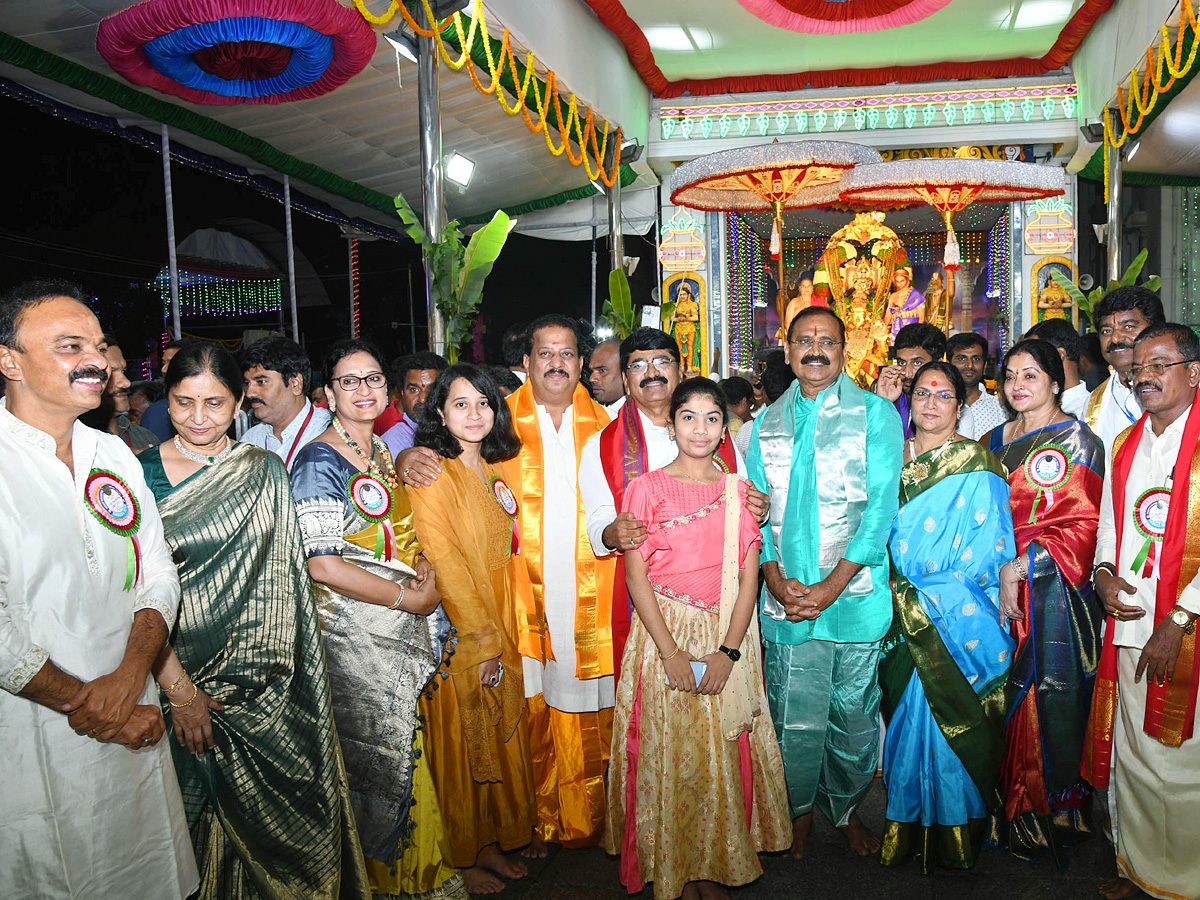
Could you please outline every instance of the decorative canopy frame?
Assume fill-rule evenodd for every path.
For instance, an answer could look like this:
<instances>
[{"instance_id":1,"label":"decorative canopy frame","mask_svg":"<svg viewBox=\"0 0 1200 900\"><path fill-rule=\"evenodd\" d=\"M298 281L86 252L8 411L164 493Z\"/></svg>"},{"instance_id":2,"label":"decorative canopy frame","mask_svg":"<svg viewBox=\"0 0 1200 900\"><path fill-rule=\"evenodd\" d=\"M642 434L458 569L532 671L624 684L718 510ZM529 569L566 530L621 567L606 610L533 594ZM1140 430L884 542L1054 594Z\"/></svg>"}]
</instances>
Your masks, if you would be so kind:
<instances>
[{"instance_id":1,"label":"decorative canopy frame","mask_svg":"<svg viewBox=\"0 0 1200 900\"><path fill-rule=\"evenodd\" d=\"M925 202L943 215L947 230L947 238L944 262L946 269L952 271L962 267L959 246L953 227L953 216L975 202L1020 201L1033 200L1062 195L1066 188L1064 170L1055 166L967 157L901 160L863 167L847 174L841 183L840 199L847 203L876 206Z\"/></svg>"},{"instance_id":2,"label":"decorative canopy frame","mask_svg":"<svg viewBox=\"0 0 1200 900\"><path fill-rule=\"evenodd\" d=\"M838 199L843 175L857 166L881 163L881 156L872 148L847 142L825 141L795 141L732 149L697 158L678 167L671 175L671 203L705 211L770 210L775 214L770 243L771 257L778 260L779 292L776 300L781 321L784 315L785 297L782 251L782 210L825 205Z\"/></svg>"}]
</instances>

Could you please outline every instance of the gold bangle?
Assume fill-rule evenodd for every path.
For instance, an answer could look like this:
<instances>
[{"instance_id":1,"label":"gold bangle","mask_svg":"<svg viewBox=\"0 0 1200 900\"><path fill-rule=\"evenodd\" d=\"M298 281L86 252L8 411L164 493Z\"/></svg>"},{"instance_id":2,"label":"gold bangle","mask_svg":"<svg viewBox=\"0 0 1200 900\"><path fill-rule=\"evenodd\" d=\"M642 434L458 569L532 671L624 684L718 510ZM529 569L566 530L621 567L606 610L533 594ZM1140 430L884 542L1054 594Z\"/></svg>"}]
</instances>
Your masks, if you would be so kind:
<instances>
[{"instance_id":1,"label":"gold bangle","mask_svg":"<svg viewBox=\"0 0 1200 900\"><path fill-rule=\"evenodd\" d=\"M198 694L198 686L193 683L193 693L190 699L184 703L178 704L174 703L168 696L169 705L173 708L184 708L192 705Z\"/></svg>"},{"instance_id":2,"label":"gold bangle","mask_svg":"<svg viewBox=\"0 0 1200 900\"><path fill-rule=\"evenodd\" d=\"M668 661L674 658L680 652L680 648L678 643L673 653L668 656L663 657L660 650L660 660L664 662Z\"/></svg>"},{"instance_id":3,"label":"gold bangle","mask_svg":"<svg viewBox=\"0 0 1200 900\"><path fill-rule=\"evenodd\" d=\"M391 610L398 610L403 602L405 595L405 587L402 583L400 586L400 592L398 598L388 608Z\"/></svg>"},{"instance_id":4,"label":"gold bangle","mask_svg":"<svg viewBox=\"0 0 1200 900\"><path fill-rule=\"evenodd\" d=\"M187 673L185 672L169 687L162 688L164 693L168 694L179 688L183 683L187 677Z\"/></svg>"},{"instance_id":5,"label":"gold bangle","mask_svg":"<svg viewBox=\"0 0 1200 900\"><path fill-rule=\"evenodd\" d=\"M1028 571L1020 557L1019 556L1013 558L1010 563L1014 571L1023 582L1029 579Z\"/></svg>"}]
</instances>

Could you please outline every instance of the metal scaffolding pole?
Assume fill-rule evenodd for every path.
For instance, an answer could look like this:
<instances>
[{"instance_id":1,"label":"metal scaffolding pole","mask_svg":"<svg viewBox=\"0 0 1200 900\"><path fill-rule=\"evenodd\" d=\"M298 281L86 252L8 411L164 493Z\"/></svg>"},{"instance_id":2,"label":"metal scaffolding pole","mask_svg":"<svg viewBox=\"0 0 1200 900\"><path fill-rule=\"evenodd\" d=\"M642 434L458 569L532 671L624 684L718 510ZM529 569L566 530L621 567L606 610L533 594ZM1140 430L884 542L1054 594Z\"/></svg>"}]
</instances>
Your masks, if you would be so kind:
<instances>
[{"instance_id":1,"label":"metal scaffolding pole","mask_svg":"<svg viewBox=\"0 0 1200 900\"><path fill-rule=\"evenodd\" d=\"M170 307L173 339L178 340L182 338L180 311L180 297L175 226L173 207L173 196L170 161L170 140L168 126L162 123L161 136L166 220L168 244L168 261L170 296Z\"/></svg>"},{"instance_id":2,"label":"metal scaffolding pole","mask_svg":"<svg viewBox=\"0 0 1200 900\"><path fill-rule=\"evenodd\" d=\"M417 35L419 124L422 173L422 192L424 227L431 240L439 241L445 221L441 124L440 119L440 91L438 69L438 52L432 37ZM437 308L434 300L432 262L426 255L425 262L425 273L430 349L435 353L444 354L446 349L446 326L442 314ZM423 21L424 28L435 28L437 23Z\"/></svg>"},{"instance_id":3,"label":"metal scaffolding pole","mask_svg":"<svg viewBox=\"0 0 1200 900\"><path fill-rule=\"evenodd\" d=\"M290 303L292 339L298 343L299 337L294 249L291 196L289 175L284 174L284 185L285 231L286 238L288 283Z\"/></svg>"},{"instance_id":4,"label":"metal scaffolding pole","mask_svg":"<svg viewBox=\"0 0 1200 900\"><path fill-rule=\"evenodd\" d=\"M1108 217L1106 233L1107 263L1108 281L1116 281L1121 277L1120 254L1123 237L1122 222L1121 198L1123 171L1122 150L1110 147L1108 157ZM1120 124L1117 111L1109 111L1115 135Z\"/></svg>"}]
</instances>

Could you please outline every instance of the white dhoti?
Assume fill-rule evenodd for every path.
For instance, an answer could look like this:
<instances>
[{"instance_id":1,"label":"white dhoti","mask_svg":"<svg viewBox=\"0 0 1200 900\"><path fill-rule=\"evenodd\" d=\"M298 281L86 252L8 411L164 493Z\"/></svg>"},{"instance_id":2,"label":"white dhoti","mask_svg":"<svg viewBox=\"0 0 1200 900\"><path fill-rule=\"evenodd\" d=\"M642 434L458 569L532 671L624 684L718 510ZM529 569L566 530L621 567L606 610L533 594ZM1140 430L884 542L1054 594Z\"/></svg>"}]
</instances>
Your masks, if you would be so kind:
<instances>
[{"instance_id":1,"label":"white dhoti","mask_svg":"<svg viewBox=\"0 0 1200 900\"><path fill-rule=\"evenodd\" d=\"M1120 646L1118 668L1118 703L1114 731L1112 788L1110 798L1119 871L1149 895L1170 900L1200 900L1200 735L1195 735L1178 747L1167 746L1143 733L1147 689L1146 678L1135 684L1134 677L1141 649Z\"/></svg>"}]
</instances>

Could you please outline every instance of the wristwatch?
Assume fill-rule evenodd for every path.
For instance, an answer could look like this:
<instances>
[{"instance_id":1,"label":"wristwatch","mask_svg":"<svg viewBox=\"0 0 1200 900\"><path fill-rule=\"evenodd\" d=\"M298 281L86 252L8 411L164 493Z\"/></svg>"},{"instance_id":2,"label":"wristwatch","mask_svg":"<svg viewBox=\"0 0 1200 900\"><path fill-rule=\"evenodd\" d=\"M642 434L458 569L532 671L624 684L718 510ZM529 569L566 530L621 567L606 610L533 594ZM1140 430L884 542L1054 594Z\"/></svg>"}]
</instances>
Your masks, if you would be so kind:
<instances>
[{"instance_id":1,"label":"wristwatch","mask_svg":"<svg viewBox=\"0 0 1200 900\"><path fill-rule=\"evenodd\" d=\"M1178 626L1188 635L1194 634L1195 630L1195 620L1188 611L1180 607L1175 607L1170 614L1171 621Z\"/></svg>"},{"instance_id":2,"label":"wristwatch","mask_svg":"<svg viewBox=\"0 0 1200 900\"><path fill-rule=\"evenodd\" d=\"M1102 562L1095 565L1092 575L1092 581L1094 582L1096 578L1101 571L1106 571L1111 575L1116 576L1116 568L1114 564L1107 562Z\"/></svg>"},{"instance_id":3,"label":"wristwatch","mask_svg":"<svg viewBox=\"0 0 1200 900\"><path fill-rule=\"evenodd\" d=\"M741 654L740 650L722 645L718 647L718 651L724 653L732 662L736 662L741 658Z\"/></svg>"}]
</instances>

